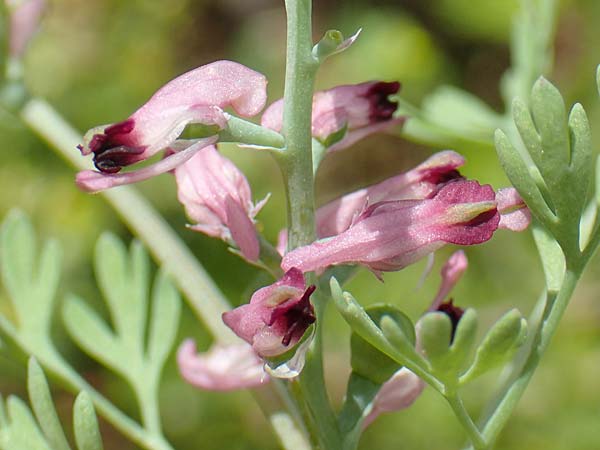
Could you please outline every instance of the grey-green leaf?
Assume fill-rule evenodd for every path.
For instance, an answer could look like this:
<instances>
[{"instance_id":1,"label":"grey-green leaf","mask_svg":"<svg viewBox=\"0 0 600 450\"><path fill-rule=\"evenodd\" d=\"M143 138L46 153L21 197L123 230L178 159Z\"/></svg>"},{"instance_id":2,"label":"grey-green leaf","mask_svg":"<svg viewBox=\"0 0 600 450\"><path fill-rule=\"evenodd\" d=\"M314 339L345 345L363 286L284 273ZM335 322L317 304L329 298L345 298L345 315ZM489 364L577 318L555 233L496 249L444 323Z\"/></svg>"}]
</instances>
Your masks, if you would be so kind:
<instances>
[{"instance_id":1,"label":"grey-green leaf","mask_svg":"<svg viewBox=\"0 0 600 450\"><path fill-rule=\"evenodd\" d=\"M18 211L12 211L3 223L0 233L0 253L2 280L8 292L16 314L16 320L19 330L30 342L42 346L46 345L50 328L50 321L55 301L55 296L60 274L61 252L57 241L49 241L44 247L37 264L36 239L32 225L25 215Z\"/></svg>"},{"instance_id":2,"label":"grey-green leaf","mask_svg":"<svg viewBox=\"0 0 600 450\"><path fill-rule=\"evenodd\" d=\"M532 116L540 136L543 150L540 163L538 166L547 183L552 187L556 183L560 183L561 175L570 162L569 145L566 110L562 96L556 87L542 76L536 82L532 90L531 101Z\"/></svg>"},{"instance_id":3,"label":"grey-green leaf","mask_svg":"<svg viewBox=\"0 0 600 450\"><path fill-rule=\"evenodd\" d=\"M390 353L397 353L384 336L382 332L356 300L347 292L342 292L338 282L332 277L330 281L331 292L334 303L338 310L354 332L359 335L374 347L391 356Z\"/></svg>"},{"instance_id":4,"label":"grey-green leaf","mask_svg":"<svg viewBox=\"0 0 600 450\"><path fill-rule=\"evenodd\" d=\"M7 399L7 411L10 422L9 429L5 430L7 438L3 444L6 446L1 450L53 450L48 446L29 409L25 403L17 397L12 396Z\"/></svg>"},{"instance_id":5,"label":"grey-green leaf","mask_svg":"<svg viewBox=\"0 0 600 450\"><path fill-rule=\"evenodd\" d=\"M32 224L22 212L18 211L11 211L6 218L2 226L0 244L3 282L13 299L20 298L24 292L29 290L34 271L36 244L36 239ZM15 304L15 308L26 310L24 305Z\"/></svg>"},{"instance_id":6,"label":"grey-green leaf","mask_svg":"<svg viewBox=\"0 0 600 450\"><path fill-rule=\"evenodd\" d=\"M558 292L562 283L566 267L564 254L557 242L553 238L540 224L533 222L533 234L534 240L537 246L545 276L546 284L548 291L553 291Z\"/></svg>"},{"instance_id":7,"label":"grey-green leaf","mask_svg":"<svg viewBox=\"0 0 600 450\"><path fill-rule=\"evenodd\" d=\"M565 190L565 195L568 195L572 204L571 211L578 216L581 215L586 203L593 176L594 167L593 162L592 139L590 126L586 113L580 103L574 105L570 113L568 124L570 141L571 155L570 173L571 179L570 188Z\"/></svg>"},{"instance_id":8,"label":"grey-green leaf","mask_svg":"<svg viewBox=\"0 0 600 450\"><path fill-rule=\"evenodd\" d=\"M77 397L74 405L73 420L75 438L78 450L103 450L102 441L93 404L89 396L86 392L81 392Z\"/></svg>"},{"instance_id":9,"label":"grey-green leaf","mask_svg":"<svg viewBox=\"0 0 600 450\"><path fill-rule=\"evenodd\" d=\"M415 342L416 340L414 327L410 321L410 328L400 321L394 320L390 315L386 315L380 318L379 325L385 337L395 350L406 358L411 360L422 367L427 367L428 363L415 348Z\"/></svg>"},{"instance_id":10,"label":"grey-green leaf","mask_svg":"<svg viewBox=\"0 0 600 450\"><path fill-rule=\"evenodd\" d=\"M57 415L44 372L35 359L31 357L28 364L28 375L27 382L30 401L39 424L50 446L54 450L71 450Z\"/></svg>"},{"instance_id":11,"label":"grey-green leaf","mask_svg":"<svg viewBox=\"0 0 600 450\"><path fill-rule=\"evenodd\" d=\"M351 365L353 372L377 384L382 384L401 368L400 364L370 344L357 333L352 333L351 338ZM392 321L392 313L397 319L400 315L404 316L398 320L403 321L411 321L399 311L393 309L387 305L377 305L376 307L367 309L367 313L375 323L379 322L382 316L388 316ZM412 332L414 342L414 329Z\"/></svg>"},{"instance_id":12,"label":"grey-green leaf","mask_svg":"<svg viewBox=\"0 0 600 450\"><path fill-rule=\"evenodd\" d=\"M157 275L153 292L153 302L147 355L150 361L158 367L162 367L173 345L177 332L179 321L181 306L181 302L178 294L176 290L165 274L161 272Z\"/></svg>"},{"instance_id":13,"label":"grey-green leaf","mask_svg":"<svg viewBox=\"0 0 600 450\"><path fill-rule=\"evenodd\" d=\"M86 352L113 369L120 372L132 362L129 356L124 352L118 339L112 332L101 318L81 299L72 295L68 296L63 307L63 320L69 334Z\"/></svg>"},{"instance_id":14,"label":"grey-green leaf","mask_svg":"<svg viewBox=\"0 0 600 450\"><path fill-rule=\"evenodd\" d=\"M514 353L524 342L526 338L527 328L526 322L518 310L513 309L498 320L488 332L477 350L474 362L467 372L460 379L460 383L465 383L498 366L505 362L512 357Z\"/></svg>"},{"instance_id":15,"label":"grey-green leaf","mask_svg":"<svg viewBox=\"0 0 600 450\"><path fill-rule=\"evenodd\" d=\"M532 212L541 222L551 225L556 222L556 218L541 194L540 190L535 181L532 177L529 169L521 156L517 150L510 142L504 132L500 130L496 130L495 139L496 149L501 163L512 184L516 187L522 197L525 201Z\"/></svg>"},{"instance_id":16,"label":"grey-green leaf","mask_svg":"<svg viewBox=\"0 0 600 450\"><path fill-rule=\"evenodd\" d=\"M448 315L441 312L432 312L424 315L419 321L419 334L423 351L425 355L435 369L439 362L447 355L449 351L452 329L452 324Z\"/></svg>"},{"instance_id":17,"label":"grey-green leaf","mask_svg":"<svg viewBox=\"0 0 600 450\"><path fill-rule=\"evenodd\" d=\"M99 239L96 245L95 256L95 263L96 279L99 286L109 308L115 329L119 334L127 328L129 319L123 309L123 300L129 296L128 283L130 270L127 251L123 243L115 236L109 233L104 233Z\"/></svg>"},{"instance_id":18,"label":"grey-green leaf","mask_svg":"<svg viewBox=\"0 0 600 450\"><path fill-rule=\"evenodd\" d=\"M477 326L477 314L475 310L470 308L464 312L457 325L452 343L450 347L450 355L452 368L461 372L472 354L476 338Z\"/></svg>"}]
</instances>

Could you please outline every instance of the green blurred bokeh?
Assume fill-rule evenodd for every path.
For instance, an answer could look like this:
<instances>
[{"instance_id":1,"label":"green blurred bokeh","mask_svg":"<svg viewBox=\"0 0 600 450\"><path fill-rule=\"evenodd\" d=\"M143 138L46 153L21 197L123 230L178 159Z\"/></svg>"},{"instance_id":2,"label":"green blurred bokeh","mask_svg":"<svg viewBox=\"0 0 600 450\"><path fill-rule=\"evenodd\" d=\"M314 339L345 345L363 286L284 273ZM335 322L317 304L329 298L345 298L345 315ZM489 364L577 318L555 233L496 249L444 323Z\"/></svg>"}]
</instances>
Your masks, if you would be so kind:
<instances>
[{"instance_id":1,"label":"green blurred bokeh","mask_svg":"<svg viewBox=\"0 0 600 450\"><path fill-rule=\"evenodd\" d=\"M32 92L49 100L79 130L124 119L165 82L184 71L217 59L235 59L267 75L271 100L281 96L284 70L285 24L283 2L272 0L86 0L54 0L27 58L27 81ZM349 51L328 61L318 74L317 88L372 79L401 79L404 97L416 103L439 84L452 84L477 94L496 110L502 109L497 83L509 63L508 36L516 0L449 0L325 1L314 2L315 39L328 28L338 28L348 34L362 26L363 34ZM597 450L600 446L600 307L596 297L600 270L596 260L584 278L548 354L498 444L498 449ZM55 236L62 242L66 255L60 295L75 291L101 308L90 265L93 244L103 230L110 230L130 241L131 235L101 198L79 192L73 184L74 171L14 118L2 117L0 128L0 217L16 206L30 213L42 237ZM171 358L162 387L161 403L167 436L178 450L197 449L265 450L278 448L268 426L248 392L221 394L194 390L181 381ZM513 234L501 231L487 244L466 250L471 267L453 294L456 304L476 307L485 326L513 306L527 314L542 287L542 279L530 233ZM600 109L593 76L600 52L600 2L593 0L563 1L557 35L555 70L551 77L569 102L583 102L594 128L599 123ZM346 151L326 158L317 177L318 203L403 170L426 158L433 150L388 136L375 136ZM361 449L459 449L465 437L444 401L428 389L410 410L382 417L366 431ZM234 305L246 301L260 274L226 251L225 245L185 229L186 219L176 199L173 178L165 175L139 186L190 246ZM423 288L416 287L425 263L386 275L382 284L365 270L348 287L363 304L385 301L398 304L416 319L437 290L438 270L451 248L441 251L433 273ZM269 155L226 146L224 153L235 161L249 178L256 200L271 192L272 198L259 217L266 236L274 241L285 220L281 178ZM327 377L334 402L340 404L348 371L348 330L340 318L331 313L327 320ZM126 385L75 349L58 325L55 333L74 365L129 413L138 415ZM474 148L455 148L469 159L464 173L498 187L507 184L494 153ZM23 359L0 354L0 392L23 394ZM495 373L482 379L465 395L470 410L480 411L499 374ZM202 350L210 345L210 338L186 308L179 340L194 335ZM107 450L135 448L104 423ZM57 397L66 419L72 395L58 390Z\"/></svg>"}]
</instances>

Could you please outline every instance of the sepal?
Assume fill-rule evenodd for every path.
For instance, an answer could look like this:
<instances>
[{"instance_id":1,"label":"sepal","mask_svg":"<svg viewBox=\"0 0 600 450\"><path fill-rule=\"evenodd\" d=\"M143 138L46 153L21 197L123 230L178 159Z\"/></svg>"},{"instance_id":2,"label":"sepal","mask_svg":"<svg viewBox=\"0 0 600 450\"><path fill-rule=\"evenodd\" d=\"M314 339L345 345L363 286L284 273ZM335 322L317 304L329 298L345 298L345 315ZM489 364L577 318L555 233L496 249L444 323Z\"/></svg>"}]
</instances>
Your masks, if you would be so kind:
<instances>
[{"instance_id":1,"label":"sepal","mask_svg":"<svg viewBox=\"0 0 600 450\"><path fill-rule=\"evenodd\" d=\"M344 39L344 35L338 30L333 29L325 32L325 33L321 39L313 48L312 52L313 56L318 62L322 62L329 57L347 49L356 41L363 29L358 29L354 34L346 39Z\"/></svg>"}]
</instances>

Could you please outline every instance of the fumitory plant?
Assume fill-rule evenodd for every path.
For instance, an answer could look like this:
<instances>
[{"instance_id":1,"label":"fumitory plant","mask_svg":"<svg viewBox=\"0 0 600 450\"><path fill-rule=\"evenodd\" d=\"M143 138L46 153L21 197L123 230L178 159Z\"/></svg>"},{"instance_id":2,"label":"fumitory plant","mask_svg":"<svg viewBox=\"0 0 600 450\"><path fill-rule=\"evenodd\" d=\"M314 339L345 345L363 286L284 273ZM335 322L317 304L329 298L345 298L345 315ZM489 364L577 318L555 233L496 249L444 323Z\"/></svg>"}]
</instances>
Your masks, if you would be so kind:
<instances>
[{"instance_id":1,"label":"fumitory plant","mask_svg":"<svg viewBox=\"0 0 600 450\"><path fill-rule=\"evenodd\" d=\"M506 112L499 113L458 89L433 92L421 109L410 104L401 96L401 79L366 80L315 91L316 73L333 58L350 58L357 41L371 32L365 27L348 36L333 28L314 41L311 0L284 0L287 25L285 83L279 100L269 101L267 76L248 64L223 59L205 63L167 82L128 116L79 134L45 101L27 89L25 55L47 7L45 0L4 0L1 7L2 54L0 96L1 111L36 133L78 170L72 189L101 194L136 237L128 247L112 233L103 233L95 246L93 268L103 305L95 305L61 281L61 243L51 239L39 247L31 221L18 209L6 215L0 233L0 271L4 294L0 316L1 353L20 363L26 355L28 404L15 395L0 400L0 450L96 450L112 448L96 418L100 416L140 449L174 450L167 427L169 411L161 411L161 382L165 371L177 369L180 382L205 391L252 390L282 449L352 450L359 448L362 433L383 415L403 410L410 421L411 406L428 389L455 415L454 425L463 431L466 448L492 449L547 351L576 286L600 242L599 193L589 120L580 103L568 108L559 91L544 75L550 75L557 5L555 0L523 0L513 26L511 66L501 80ZM518 285L501 286L515 307L482 320L469 298L453 298L452 291L468 268L469 247L488 242L501 232L514 239L517 232L528 232L536 243L545 283L533 311L523 311ZM314 183L324 158L334 160L355 144L376 134L389 134L432 146L433 153L417 155L420 163L317 206ZM212 255L195 256L179 235L198 233L223 241L229 250L259 273L240 306L233 307L202 266ZM270 155L281 172L287 224L273 240L259 220L271 198L257 198L246 175L223 151L224 144L233 144L250 159ZM352 293L349 281L365 270L375 286L421 260L427 261L422 280L438 291L416 316L408 310L406 299L390 298L384 304ZM131 184L161 176L177 188L170 201L181 204L189 223L176 232ZM345 321L350 351L346 365L333 375L347 387L340 403L333 399L323 335L331 320L326 315ZM132 410L71 361L76 348L127 382L137 408ZM459 144L477 141L482 153L494 149L511 185L496 189L469 167ZM214 340L209 349L186 337L184 300ZM50 384L75 393L72 427L64 427L64 414L55 410ZM429 279L436 252L450 244L453 253L441 253L440 283ZM493 371L500 374L495 392L482 392L480 377ZM464 401L472 394L489 399L481 412ZM427 435L431 426L421 421L414 423ZM196 428L198 448L202 448L203 428ZM234 272L229 271L226 283L239 283ZM152 273L148 252L160 268ZM401 435L390 449L402 446Z\"/></svg>"}]
</instances>

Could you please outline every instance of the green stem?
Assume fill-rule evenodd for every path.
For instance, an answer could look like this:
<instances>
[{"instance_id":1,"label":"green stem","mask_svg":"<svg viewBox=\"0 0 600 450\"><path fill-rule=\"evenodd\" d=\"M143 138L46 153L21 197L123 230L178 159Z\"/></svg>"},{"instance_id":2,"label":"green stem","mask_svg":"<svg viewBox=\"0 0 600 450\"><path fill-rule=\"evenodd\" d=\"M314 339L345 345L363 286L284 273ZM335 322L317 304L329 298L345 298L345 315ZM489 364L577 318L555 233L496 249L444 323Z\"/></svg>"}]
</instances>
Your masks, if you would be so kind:
<instances>
[{"instance_id":1,"label":"green stem","mask_svg":"<svg viewBox=\"0 0 600 450\"><path fill-rule=\"evenodd\" d=\"M476 450L483 450L487 448L487 445L481 433L468 413L460 397L454 393L445 397L453 410L457 418L467 433L473 445Z\"/></svg>"},{"instance_id":2,"label":"green stem","mask_svg":"<svg viewBox=\"0 0 600 450\"><path fill-rule=\"evenodd\" d=\"M340 434L336 415L331 407L324 377L322 348L323 348L322 338L323 334L322 328L324 316L324 311L326 304L323 297L317 297L315 301L315 311L318 318L314 339L312 345L307 353L305 366L299 380L302 395L307 403L313 423L319 434L318 440L322 449L330 450L341 449L343 444Z\"/></svg>"},{"instance_id":3,"label":"green stem","mask_svg":"<svg viewBox=\"0 0 600 450\"><path fill-rule=\"evenodd\" d=\"M558 327L560 321L568 304L580 276L580 271L568 267L561 286L557 296L549 295L543 315L542 322L536 333L531 350L525 364L513 383L506 392L492 415L487 421L483 429L484 438L490 444L494 442L509 419L518 402L525 391L541 359Z\"/></svg>"},{"instance_id":4,"label":"green stem","mask_svg":"<svg viewBox=\"0 0 600 450\"><path fill-rule=\"evenodd\" d=\"M229 304L210 277L194 256L168 224L134 188L129 186L121 186L101 193L125 222L145 244L157 260L161 262L184 294L198 317L220 342L235 342L236 338L229 328L225 326L221 320L221 313L230 309ZM45 101L38 99L29 100L21 112L21 118L32 130L45 141L73 166L81 170L89 169L88 162L78 154L76 147L81 141L81 136Z\"/></svg>"},{"instance_id":5,"label":"green stem","mask_svg":"<svg viewBox=\"0 0 600 450\"><path fill-rule=\"evenodd\" d=\"M141 414L142 423L149 432L155 435L162 435L162 428L161 424L158 400L158 392L159 380L160 378L152 374L147 374L148 379L143 383L130 383L135 389Z\"/></svg>"},{"instance_id":6,"label":"green stem","mask_svg":"<svg viewBox=\"0 0 600 450\"><path fill-rule=\"evenodd\" d=\"M284 98L283 134L286 140L286 149L279 159L285 181L288 206L288 248L293 248L310 243L315 239L314 204L314 184L312 158L311 122L313 89L315 76L318 65L312 54L312 43L311 0L286 0L287 24L287 50Z\"/></svg>"},{"instance_id":7,"label":"green stem","mask_svg":"<svg viewBox=\"0 0 600 450\"><path fill-rule=\"evenodd\" d=\"M282 133L286 140L286 148L278 157L285 181L288 212L288 248L292 249L313 242L316 236L315 227L314 182L312 152L311 119L314 81L318 63L312 53L312 35L311 0L286 0L287 26L287 43L283 127ZM336 418L328 399L323 372L322 343L322 326L325 301L321 298L315 302L317 321L315 337L307 354L305 366L299 379L301 403L306 402L309 412L307 427L318 447L324 450L332 450L341 449L342 445Z\"/></svg>"},{"instance_id":8,"label":"green stem","mask_svg":"<svg viewBox=\"0 0 600 450\"><path fill-rule=\"evenodd\" d=\"M281 149L285 143L283 136L272 130L234 116L228 115L227 127L219 133L219 142L230 142L241 143L253 146L276 149Z\"/></svg>"}]
</instances>

